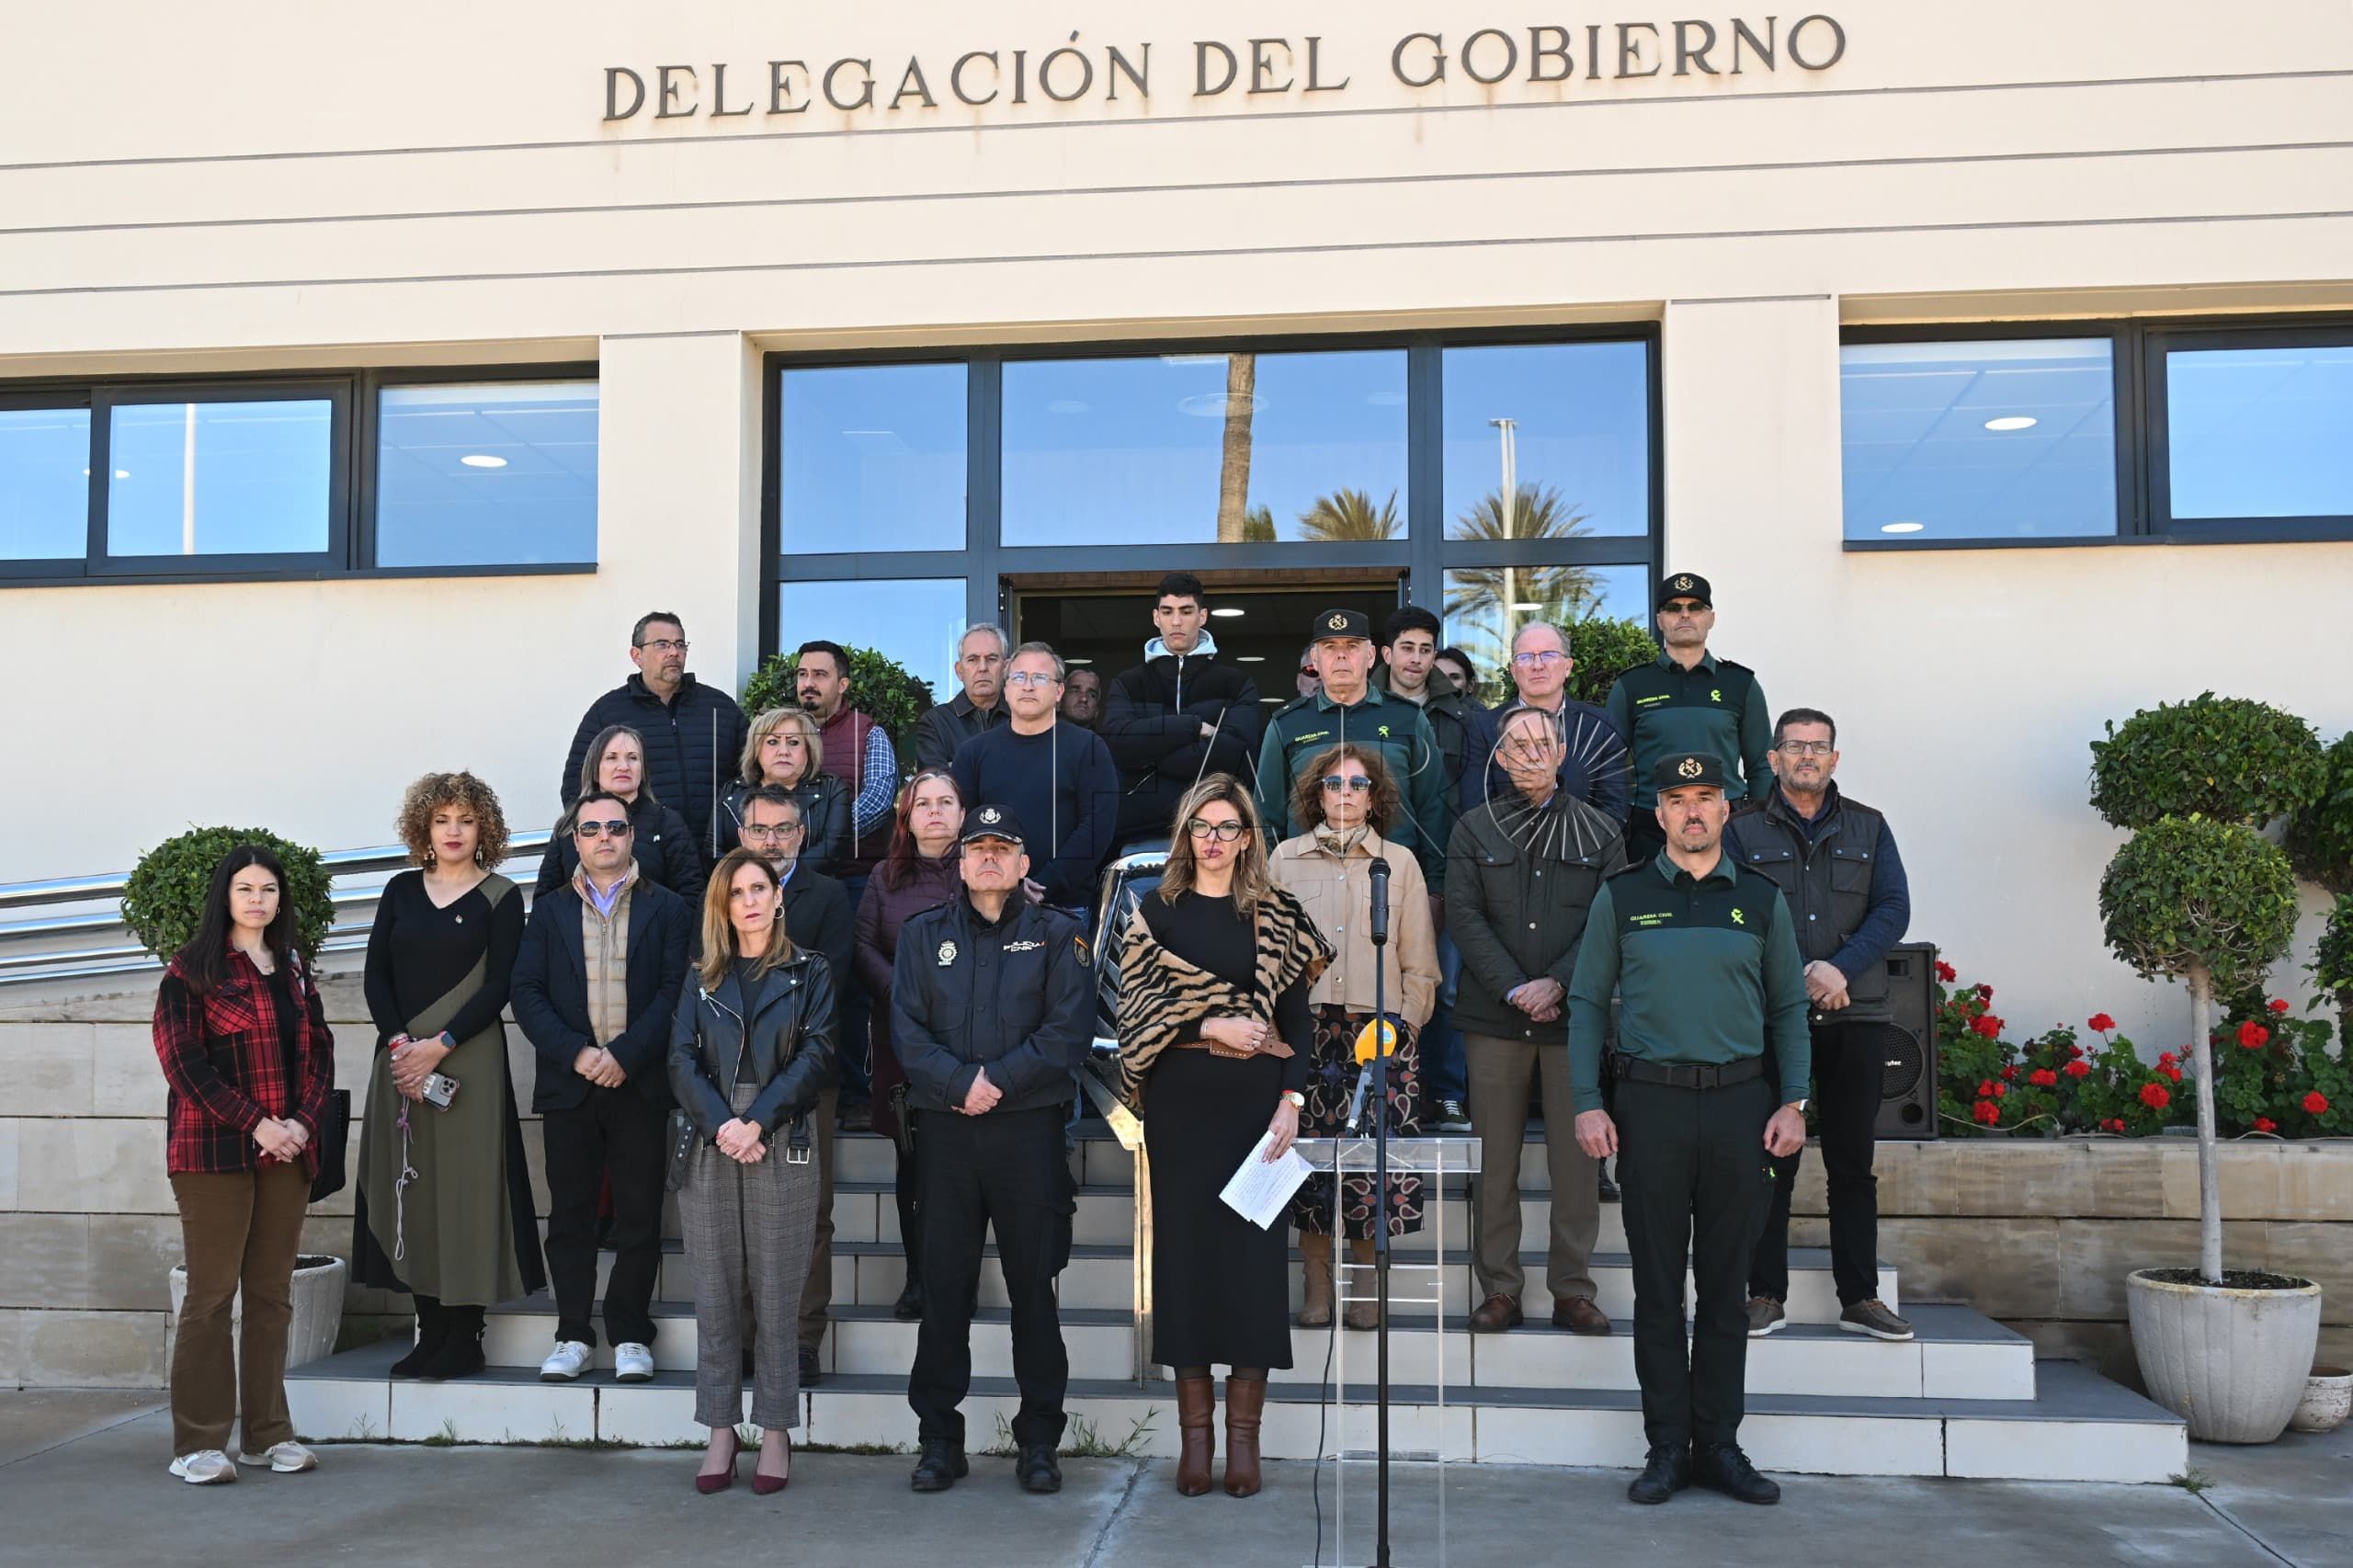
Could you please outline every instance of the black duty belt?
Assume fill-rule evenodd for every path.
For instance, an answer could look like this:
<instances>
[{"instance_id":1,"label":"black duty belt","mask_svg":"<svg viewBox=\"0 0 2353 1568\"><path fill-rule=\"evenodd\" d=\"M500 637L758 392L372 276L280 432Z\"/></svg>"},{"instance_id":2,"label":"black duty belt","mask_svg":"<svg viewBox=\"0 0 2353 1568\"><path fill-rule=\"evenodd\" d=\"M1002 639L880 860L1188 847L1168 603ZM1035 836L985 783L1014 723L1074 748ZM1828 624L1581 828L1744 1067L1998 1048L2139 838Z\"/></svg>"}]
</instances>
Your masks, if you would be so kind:
<instances>
[{"instance_id":1,"label":"black duty belt","mask_svg":"<svg viewBox=\"0 0 2353 1568\"><path fill-rule=\"evenodd\" d=\"M1762 1056L1745 1058L1730 1063L1707 1065L1663 1063L1621 1054L1616 1066L1621 1079L1684 1088L1703 1089L1729 1086L1763 1076L1766 1068Z\"/></svg>"}]
</instances>

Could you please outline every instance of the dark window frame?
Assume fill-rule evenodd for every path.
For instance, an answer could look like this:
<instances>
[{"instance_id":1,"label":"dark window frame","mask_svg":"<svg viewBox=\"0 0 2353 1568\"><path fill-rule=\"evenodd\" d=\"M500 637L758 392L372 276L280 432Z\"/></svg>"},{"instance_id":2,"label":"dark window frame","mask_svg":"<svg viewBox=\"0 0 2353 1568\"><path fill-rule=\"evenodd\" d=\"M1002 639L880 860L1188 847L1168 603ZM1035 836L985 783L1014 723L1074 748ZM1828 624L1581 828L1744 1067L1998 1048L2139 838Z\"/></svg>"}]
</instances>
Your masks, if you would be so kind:
<instances>
[{"instance_id":1,"label":"dark window frame","mask_svg":"<svg viewBox=\"0 0 2353 1568\"><path fill-rule=\"evenodd\" d=\"M390 386L492 381L602 381L596 360L551 363L474 365L462 364L260 371L196 376L176 374L94 379L43 378L0 381L0 408L86 407L91 413L91 482L85 551L81 556L0 562L0 588L144 584L188 584L585 574L599 570L596 562L383 567L373 565L380 391ZM273 396L323 396L331 401L329 543L324 551L279 554L110 557L106 554L108 413L119 403L259 401Z\"/></svg>"},{"instance_id":2,"label":"dark window frame","mask_svg":"<svg viewBox=\"0 0 2353 1568\"><path fill-rule=\"evenodd\" d=\"M1843 495L1839 523L1841 550L1855 553L2166 545L2250 544L2353 540L2353 517L2175 519L2170 516L2165 355L2170 348L2292 347L2310 343L2353 344L2353 319L2338 313L2148 318L1846 326L1840 332L1839 346L2107 337L2112 340L2118 524L2112 533L2024 539L1845 539Z\"/></svg>"},{"instance_id":3,"label":"dark window frame","mask_svg":"<svg viewBox=\"0 0 2353 1568\"><path fill-rule=\"evenodd\" d=\"M1446 570L1491 565L1631 564L1655 572L1664 559L1665 469L1661 327L1655 321L1459 330L1110 339L952 348L931 346L836 351L772 351L763 356L760 656L779 652L782 582L963 576L967 583L968 621L1002 621L1008 606L1002 585L1013 574L1170 570L1324 570L1344 574L1396 572L1412 602L1443 616ZM1252 544L1184 543L1008 545L1003 542L1002 448L1003 367L1006 362L1245 352L1263 354L1403 349L1406 355L1407 534L1401 540L1326 544L1290 540ZM1592 341L1641 343L1644 347L1649 517L1643 531L1564 540L1479 541L1447 539L1442 509L1442 355L1450 347L1556 346ZM781 378L786 370L962 362L967 368L966 546L964 550L784 554L780 521Z\"/></svg>"}]
</instances>

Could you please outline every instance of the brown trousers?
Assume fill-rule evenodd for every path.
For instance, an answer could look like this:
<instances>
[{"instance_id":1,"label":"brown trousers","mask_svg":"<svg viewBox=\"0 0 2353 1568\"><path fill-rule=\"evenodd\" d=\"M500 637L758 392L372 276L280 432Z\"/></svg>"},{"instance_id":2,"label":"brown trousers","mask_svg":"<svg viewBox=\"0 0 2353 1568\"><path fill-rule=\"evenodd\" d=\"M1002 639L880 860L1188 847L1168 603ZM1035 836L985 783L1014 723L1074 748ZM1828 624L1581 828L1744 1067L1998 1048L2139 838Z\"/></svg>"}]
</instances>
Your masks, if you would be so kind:
<instances>
[{"instance_id":1,"label":"brown trousers","mask_svg":"<svg viewBox=\"0 0 2353 1568\"><path fill-rule=\"evenodd\" d=\"M1480 1297L1522 1295L1525 1278L1519 1258L1521 1230L1518 1181L1531 1085L1540 1082L1551 1193L1547 1284L1556 1301L1596 1296L1590 1261L1599 1230L1598 1176L1596 1162L1577 1146L1566 1048L1466 1033L1466 1057L1470 1112L1482 1145L1482 1169L1473 1181L1474 1272Z\"/></svg>"},{"instance_id":2,"label":"brown trousers","mask_svg":"<svg viewBox=\"0 0 2353 1568\"><path fill-rule=\"evenodd\" d=\"M273 1163L253 1172L222 1175L182 1174L170 1176L181 1220L188 1287L176 1330L170 1385L175 1455L224 1449L241 1407L244 1451L255 1454L294 1437L283 1381L291 1313L290 1285L311 1185L300 1164ZM233 1353L230 1315L242 1287L242 1332Z\"/></svg>"}]
</instances>

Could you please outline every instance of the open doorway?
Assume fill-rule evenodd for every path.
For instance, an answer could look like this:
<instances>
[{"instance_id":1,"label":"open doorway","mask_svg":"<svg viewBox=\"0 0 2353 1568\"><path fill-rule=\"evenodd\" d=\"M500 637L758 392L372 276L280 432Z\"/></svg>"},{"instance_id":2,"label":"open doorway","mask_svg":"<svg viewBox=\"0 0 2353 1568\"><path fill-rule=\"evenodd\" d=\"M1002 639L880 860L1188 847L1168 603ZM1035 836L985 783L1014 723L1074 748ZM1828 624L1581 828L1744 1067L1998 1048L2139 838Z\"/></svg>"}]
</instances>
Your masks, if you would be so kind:
<instances>
[{"instance_id":1,"label":"open doorway","mask_svg":"<svg viewBox=\"0 0 2353 1568\"><path fill-rule=\"evenodd\" d=\"M1300 695L1299 670L1317 613L1337 608L1363 610L1376 630L1403 599L1400 577L1337 577L1301 572L1296 582L1281 581L1275 573L1242 574L1200 574L1211 616L1210 630L1220 660L1248 675L1257 687L1268 713ZM1093 668L1108 685L1119 673L1142 663L1145 643L1154 635L1151 615L1158 574L1025 575L1006 579L1014 639L1048 642L1074 670Z\"/></svg>"}]
</instances>

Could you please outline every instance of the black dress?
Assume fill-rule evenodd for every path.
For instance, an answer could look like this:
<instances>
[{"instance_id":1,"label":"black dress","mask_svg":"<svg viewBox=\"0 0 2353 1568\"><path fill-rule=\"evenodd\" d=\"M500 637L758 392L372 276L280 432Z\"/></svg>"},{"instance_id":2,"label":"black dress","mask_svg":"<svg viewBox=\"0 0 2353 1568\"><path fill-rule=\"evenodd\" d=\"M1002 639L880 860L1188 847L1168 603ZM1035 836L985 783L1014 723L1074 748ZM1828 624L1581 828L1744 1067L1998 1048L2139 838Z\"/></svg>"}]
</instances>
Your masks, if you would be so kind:
<instances>
[{"instance_id":1,"label":"black dress","mask_svg":"<svg viewBox=\"0 0 2353 1568\"><path fill-rule=\"evenodd\" d=\"M1289 1227L1260 1228L1233 1211L1219 1195L1267 1129L1282 1089L1304 1087L1312 1039L1308 983L1290 985L1277 999L1275 1029L1294 1055L1226 1059L1201 1049L1172 1048L1160 1052L1143 1084L1143 1117L1154 1221L1153 1258L1154 1359L1173 1368L1210 1366L1286 1369L1292 1365L1288 1300ZM1254 984L1256 958L1252 924L1237 914L1233 901L1187 892L1172 904L1148 894L1140 905L1152 936L1179 958L1246 989ZM1200 1039L1196 1021L1181 1038Z\"/></svg>"}]
</instances>

